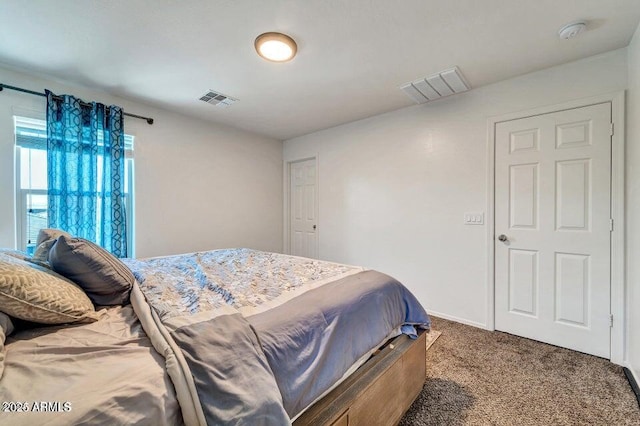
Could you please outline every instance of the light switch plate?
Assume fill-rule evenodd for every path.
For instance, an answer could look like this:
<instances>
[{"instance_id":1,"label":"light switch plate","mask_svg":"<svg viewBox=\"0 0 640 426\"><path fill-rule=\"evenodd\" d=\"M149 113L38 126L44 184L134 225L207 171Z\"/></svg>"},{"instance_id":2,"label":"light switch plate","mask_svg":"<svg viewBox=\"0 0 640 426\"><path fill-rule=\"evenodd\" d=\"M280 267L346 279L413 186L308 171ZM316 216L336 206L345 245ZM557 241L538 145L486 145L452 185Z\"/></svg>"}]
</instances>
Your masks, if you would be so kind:
<instances>
[{"instance_id":1,"label":"light switch plate","mask_svg":"<svg viewBox=\"0 0 640 426\"><path fill-rule=\"evenodd\" d=\"M484 223L484 213L482 212L473 212L471 213L465 213L464 216L464 223L467 225L483 225Z\"/></svg>"}]
</instances>

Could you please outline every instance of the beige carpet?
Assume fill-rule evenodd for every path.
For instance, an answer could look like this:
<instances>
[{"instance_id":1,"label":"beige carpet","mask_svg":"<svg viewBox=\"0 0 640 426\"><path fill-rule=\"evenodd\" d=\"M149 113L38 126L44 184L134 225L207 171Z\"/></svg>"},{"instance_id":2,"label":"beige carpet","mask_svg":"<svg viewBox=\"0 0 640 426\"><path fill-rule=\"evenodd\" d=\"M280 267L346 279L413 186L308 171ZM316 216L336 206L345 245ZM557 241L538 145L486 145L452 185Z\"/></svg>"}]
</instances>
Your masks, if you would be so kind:
<instances>
[{"instance_id":1,"label":"beige carpet","mask_svg":"<svg viewBox=\"0 0 640 426\"><path fill-rule=\"evenodd\" d=\"M400 423L404 426L414 425L640 425L640 408L621 368L606 360L499 332L491 332L433 317L433 328L443 333L427 352L427 380L421 393Z\"/></svg>"}]
</instances>

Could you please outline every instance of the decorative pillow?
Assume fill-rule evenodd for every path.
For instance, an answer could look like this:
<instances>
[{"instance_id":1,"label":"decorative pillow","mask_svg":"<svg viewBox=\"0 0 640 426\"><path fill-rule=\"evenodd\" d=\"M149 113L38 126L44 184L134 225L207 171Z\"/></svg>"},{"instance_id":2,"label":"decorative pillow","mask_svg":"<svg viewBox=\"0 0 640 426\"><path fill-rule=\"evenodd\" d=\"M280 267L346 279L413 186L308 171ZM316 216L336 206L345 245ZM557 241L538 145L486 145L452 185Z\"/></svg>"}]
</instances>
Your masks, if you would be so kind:
<instances>
[{"instance_id":1,"label":"decorative pillow","mask_svg":"<svg viewBox=\"0 0 640 426\"><path fill-rule=\"evenodd\" d=\"M0 253L0 311L17 318L45 324L60 324L78 322L92 322L98 319L91 301L77 285L48 269L8 255Z\"/></svg>"},{"instance_id":2,"label":"decorative pillow","mask_svg":"<svg viewBox=\"0 0 640 426\"><path fill-rule=\"evenodd\" d=\"M0 313L0 378L1 380L4 368L5 353L6 351L5 346L5 342L6 338L13 332L14 328L13 324L9 316L1 312Z\"/></svg>"},{"instance_id":3,"label":"decorative pillow","mask_svg":"<svg viewBox=\"0 0 640 426\"><path fill-rule=\"evenodd\" d=\"M39 264L44 263L47 267L46 263L48 260L48 255L51 248L59 236L63 235L69 238L73 238L70 234L58 229L48 228L40 229L37 239L35 252L31 260L35 263Z\"/></svg>"},{"instance_id":4,"label":"decorative pillow","mask_svg":"<svg viewBox=\"0 0 640 426\"><path fill-rule=\"evenodd\" d=\"M80 285L92 301L97 305L117 305L129 303L129 295L135 279L131 271L117 258L99 246L87 240L80 238L68 238L62 234L57 240L49 254L49 261L53 270L61 274Z\"/></svg>"}]
</instances>

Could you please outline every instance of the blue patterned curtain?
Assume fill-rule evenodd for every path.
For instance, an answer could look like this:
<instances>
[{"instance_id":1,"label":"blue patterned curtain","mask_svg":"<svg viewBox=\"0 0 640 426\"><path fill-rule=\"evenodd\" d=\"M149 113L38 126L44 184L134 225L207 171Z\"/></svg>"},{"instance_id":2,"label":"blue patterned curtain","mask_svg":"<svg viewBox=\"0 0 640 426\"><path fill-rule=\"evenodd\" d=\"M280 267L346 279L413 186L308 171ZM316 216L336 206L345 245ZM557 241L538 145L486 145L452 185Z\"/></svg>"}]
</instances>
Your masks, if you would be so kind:
<instances>
[{"instance_id":1,"label":"blue patterned curtain","mask_svg":"<svg viewBox=\"0 0 640 426\"><path fill-rule=\"evenodd\" d=\"M119 257L127 257L126 219L123 195L125 158L122 108L115 106L107 107L94 101L88 106L74 96L64 95L59 97L47 90L48 219L50 227L62 229L70 233L97 243Z\"/></svg>"}]
</instances>

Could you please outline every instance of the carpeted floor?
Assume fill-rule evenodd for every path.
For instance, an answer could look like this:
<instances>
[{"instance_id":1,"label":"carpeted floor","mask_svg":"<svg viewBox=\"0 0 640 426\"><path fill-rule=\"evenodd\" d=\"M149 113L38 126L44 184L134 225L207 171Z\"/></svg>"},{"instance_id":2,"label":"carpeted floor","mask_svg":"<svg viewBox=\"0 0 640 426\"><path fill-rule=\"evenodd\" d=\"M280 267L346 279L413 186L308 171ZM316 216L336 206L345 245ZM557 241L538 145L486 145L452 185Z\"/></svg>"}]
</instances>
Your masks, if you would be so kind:
<instances>
[{"instance_id":1,"label":"carpeted floor","mask_svg":"<svg viewBox=\"0 0 640 426\"><path fill-rule=\"evenodd\" d=\"M500 332L492 332L433 317L433 329L443 332L427 352L427 380L421 393L399 424L403 426L416 425L635 425L640 425L640 408L621 368L606 360Z\"/></svg>"}]
</instances>

